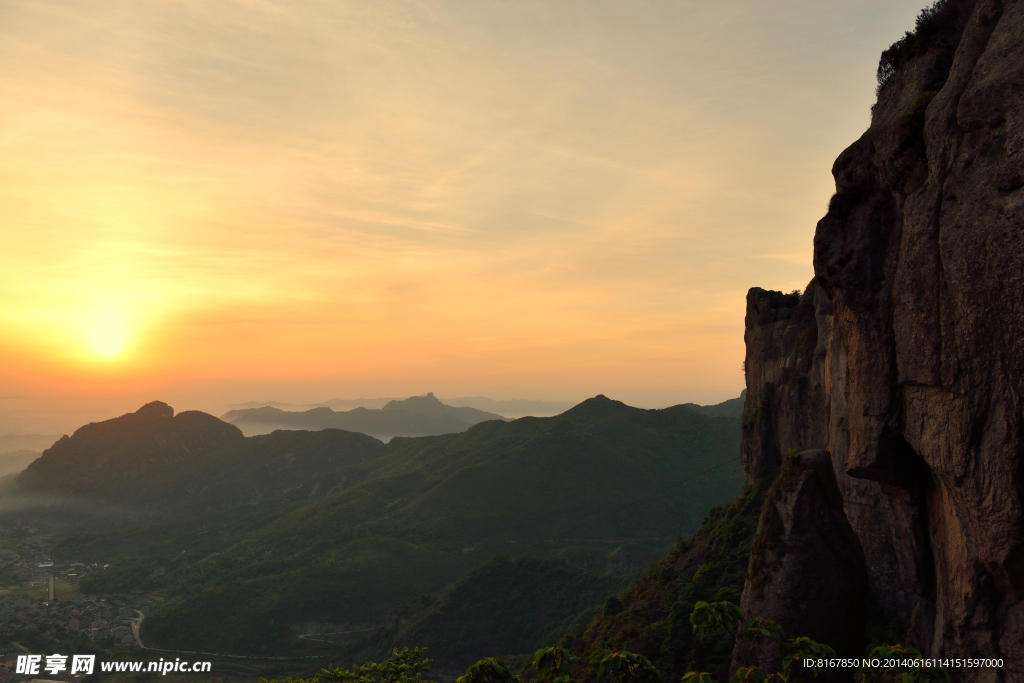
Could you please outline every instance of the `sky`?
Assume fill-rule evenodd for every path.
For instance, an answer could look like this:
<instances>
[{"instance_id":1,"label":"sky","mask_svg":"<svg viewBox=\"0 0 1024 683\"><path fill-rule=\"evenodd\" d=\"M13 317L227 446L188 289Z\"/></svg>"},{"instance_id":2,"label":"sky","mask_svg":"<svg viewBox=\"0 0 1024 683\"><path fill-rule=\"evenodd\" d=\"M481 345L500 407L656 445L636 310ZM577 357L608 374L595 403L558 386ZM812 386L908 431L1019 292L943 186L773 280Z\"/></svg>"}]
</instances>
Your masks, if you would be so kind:
<instances>
[{"instance_id":1,"label":"sky","mask_svg":"<svg viewBox=\"0 0 1024 683\"><path fill-rule=\"evenodd\" d=\"M576 401L601 393L641 407L725 401L742 390L743 321L747 288L803 289L811 278L812 233L834 190L830 164L868 126L879 53L912 26L922 0L547 0L376 0L81 1L0 0L0 417L0 431L22 433L125 412L153 399L217 413L233 402L274 400L309 403L328 399L425 394Z\"/></svg>"}]
</instances>

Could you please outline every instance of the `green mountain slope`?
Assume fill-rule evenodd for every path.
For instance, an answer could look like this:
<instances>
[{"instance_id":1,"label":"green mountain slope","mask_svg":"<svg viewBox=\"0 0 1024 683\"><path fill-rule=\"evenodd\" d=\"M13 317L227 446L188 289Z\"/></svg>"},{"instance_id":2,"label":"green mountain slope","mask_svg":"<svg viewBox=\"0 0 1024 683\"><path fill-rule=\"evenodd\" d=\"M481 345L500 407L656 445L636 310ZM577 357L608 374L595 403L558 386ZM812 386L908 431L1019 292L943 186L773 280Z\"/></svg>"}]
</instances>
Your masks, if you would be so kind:
<instances>
[{"instance_id":1,"label":"green mountain slope","mask_svg":"<svg viewBox=\"0 0 1024 683\"><path fill-rule=\"evenodd\" d=\"M483 422L459 434L395 439L385 445L367 436L339 430L277 432L266 436L232 439L223 447L175 462L157 477L143 477L121 499L132 512L123 520L86 522L53 547L54 558L110 563L111 568L90 577L81 588L95 594L156 590L167 598L145 620L144 637L152 644L232 652L313 647L314 642L296 637L320 624L387 627L399 605L423 593L435 593L496 554L557 556L605 571L636 571L682 533L693 532L709 507L731 500L743 487L738 457L739 425L735 418L712 418L682 407L654 411L637 409L601 396L587 401L557 417ZM84 456L68 459L73 467L93 467ZM143 450L144 462L161 460L153 450Z\"/></svg>"},{"instance_id":2,"label":"green mountain slope","mask_svg":"<svg viewBox=\"0 0 1024 683\"><path fill-rule=\"evenodd\" d=\"M577 660L576 678L594 681L602 658L611 652L626 650L647 656L658 668L666 681L678 680L686 671L709 671L719 680L727 680L734 639L723 634L697 639L688 618L696 602L726 600L739 603L748 566L752 539L757 529L769 482L761 482L728 505L714 509L709 513L697 533L687 541L680 540L670 554L652 568L626 592L606 602L602 613L584 626L576 628L562 639L561 644L569 648ZM523 672L527 679L536 674L527 666Z\"/></svg>"},{"instance_id":3,"label":"green mountain slope","mask_svg":"<svg viewBox=\"0 0 1024 683\"><path fill-rule=\"evenodd\" d=\"M521 558L515 560L500 554L473 570L458 581L427 608L413 615L380 653L386 656L393 647L427 646L437 665L459 672L479 659L488 656L531 652L556 640L566 629L566 623L584 611L603 603L607 596L622 590L627 582L627 578L594 574L555 559Z\"/></svg>"},{"instance_id":4,"label":"green mountain slope","mask_svg":"<svg viewBox=\"0 0 1024 683\"><path fill-rule=\"evenodd\" d=\"M347 487L371 475L384 453L384 444L368 435L341 430L332 429L319 431L278 432L253 437L210 454L201 461L192 461L147 486L140 488L138 500L161 501L170 506L187 506L190 510L207 512L240 506L254 507L279 505L330 494Z\"/></svg>"},{"instance_id":5,"label":"green mountain slope","mask_svg":"<svg viewBox=\"0 0 1024 683\"><path fill-rule=\"evenodd\" d=\"M297 647L306 644L296 638L307 624L329 625L328 631L365 629L381 622L394 604L439 587L471 566L465 558L396 539L373 537L339 542L328 551L311 556L279 558L272 554L251 556L225 575L211 575L210 570L223 571L223 565L202 564L199 568L188 567L188 578L172 599L158 606L144 623L144 641L165 647L202 648L225 652L276 652L289 645Z\"/></svg>"},{"instance_id":6,"label":"green mountain slope","mask_svg":"<svg viewBox=\"0 0 1024 683\"><path fill-rule=\"evenodd\" d=\"M710 500L727 501L742 487L737 464L732 462L738 448L738 425L732 418L707 418L681 407L647 412L601 397L587 401L557 418L526 418L510 423L485 422L462 434L395 440L379 460L375 477L281 517L249 539L263 547L287 547L292 552L316 551L352 534L398 536L457 552L479 544L486 558L497 552L523 553L530 544L542 548L574 542L621 545L624 539L665 546L680 532L694 531ZM721 471L692 482L688 479L709 465L722 465ZM324 532L294 534L293 529L315 526ZM603 514L625 504L633 506L613 515Z\"/></svg>"}]
</instances>

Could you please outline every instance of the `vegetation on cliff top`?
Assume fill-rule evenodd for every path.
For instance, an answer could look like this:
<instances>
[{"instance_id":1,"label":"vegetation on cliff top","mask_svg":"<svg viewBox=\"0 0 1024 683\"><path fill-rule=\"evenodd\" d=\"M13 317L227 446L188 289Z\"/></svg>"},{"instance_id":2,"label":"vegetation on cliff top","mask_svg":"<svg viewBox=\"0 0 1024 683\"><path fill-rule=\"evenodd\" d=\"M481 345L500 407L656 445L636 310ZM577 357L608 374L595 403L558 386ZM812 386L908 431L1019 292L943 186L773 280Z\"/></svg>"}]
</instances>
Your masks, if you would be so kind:
<instances>
[{"instance_id":1,"label":"vegetation on cliff top","mask_svg":"<svg viewBox=\"0 0 1024 683\"><path fill-rule=\"evenodd\" d=\"M922 10L916 19L914 32L909 31L881 54L877 71L878 89L879 93L901 67L912 59L923 55L936 48L940 49L932 65L936 80L928 90L939 90L948 75L955 50L976 0L938 0Z\"/></svg>"}]
</instances>

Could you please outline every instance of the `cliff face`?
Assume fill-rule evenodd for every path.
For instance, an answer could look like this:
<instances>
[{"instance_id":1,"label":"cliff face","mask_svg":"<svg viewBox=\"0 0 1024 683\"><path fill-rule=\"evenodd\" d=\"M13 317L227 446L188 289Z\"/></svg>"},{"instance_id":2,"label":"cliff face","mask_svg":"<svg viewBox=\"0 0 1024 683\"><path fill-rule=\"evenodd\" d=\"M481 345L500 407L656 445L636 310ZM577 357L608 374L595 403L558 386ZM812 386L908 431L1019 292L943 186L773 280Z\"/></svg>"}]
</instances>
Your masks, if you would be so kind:
<instances>
[{"instance_id":1,"label":"cliff face","mask_svg":"<svg viewBox=\"0 0 1024 683\"><path fill-rule=\"evenodd\" d=\"M902 621L911 644L934 656L1004 658L1006 669L951 670L961 680L1021 680L1024 676L1024 481L1022 387L1024 357L1024 57L1024 1L950 2L919 20L917 32L886 53L890 70L866 133L838 157L833 168L837 192L813 239L815 279L801 297L754 289L748 293L746 379L742 453L748 482L781 466L790 450L827 449L845 513L863 551L869 621ZM748 608L771 616L793 593L831 580L814 570L815 556L793 545L786 576L752 562L743 599ZM811 614L790 610L781 620L789 633L816 635ZM759 601L752 599L756 584L778 588ZM793 514L792 505L782 498L774 504L779 515Z\"/></svg>"}]
</instances>

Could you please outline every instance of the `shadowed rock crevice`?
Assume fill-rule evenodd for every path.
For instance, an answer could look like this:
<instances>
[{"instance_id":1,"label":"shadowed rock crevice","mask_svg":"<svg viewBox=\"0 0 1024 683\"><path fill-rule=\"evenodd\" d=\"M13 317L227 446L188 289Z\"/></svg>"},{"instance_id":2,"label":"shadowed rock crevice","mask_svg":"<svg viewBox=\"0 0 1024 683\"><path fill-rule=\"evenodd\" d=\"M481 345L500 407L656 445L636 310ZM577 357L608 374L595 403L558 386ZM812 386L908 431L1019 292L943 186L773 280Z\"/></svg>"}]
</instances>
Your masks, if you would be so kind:
<instances>
[{"instance_id":1,"label":"shadowed rock crevice","mask_svg":"<svg viewBox=\"0 0 1024 683\"><path fill-rule=\"evenodd\" d=\"M751 560L741 606L745 613L772 619L782 626L790 636L806 635L820 642L841 644L836 652L844 656L856 657L863 648L865 609L864 596L868 588L862 547L844 512L842 495L836 483L829 452L815 450L789 456L767 497L760 524L752 544ZM739 641L733 652L733 667L756 664L771 671L777 667L775 647L769 647L760 653Z\"/></svg>"}]
</instances>

